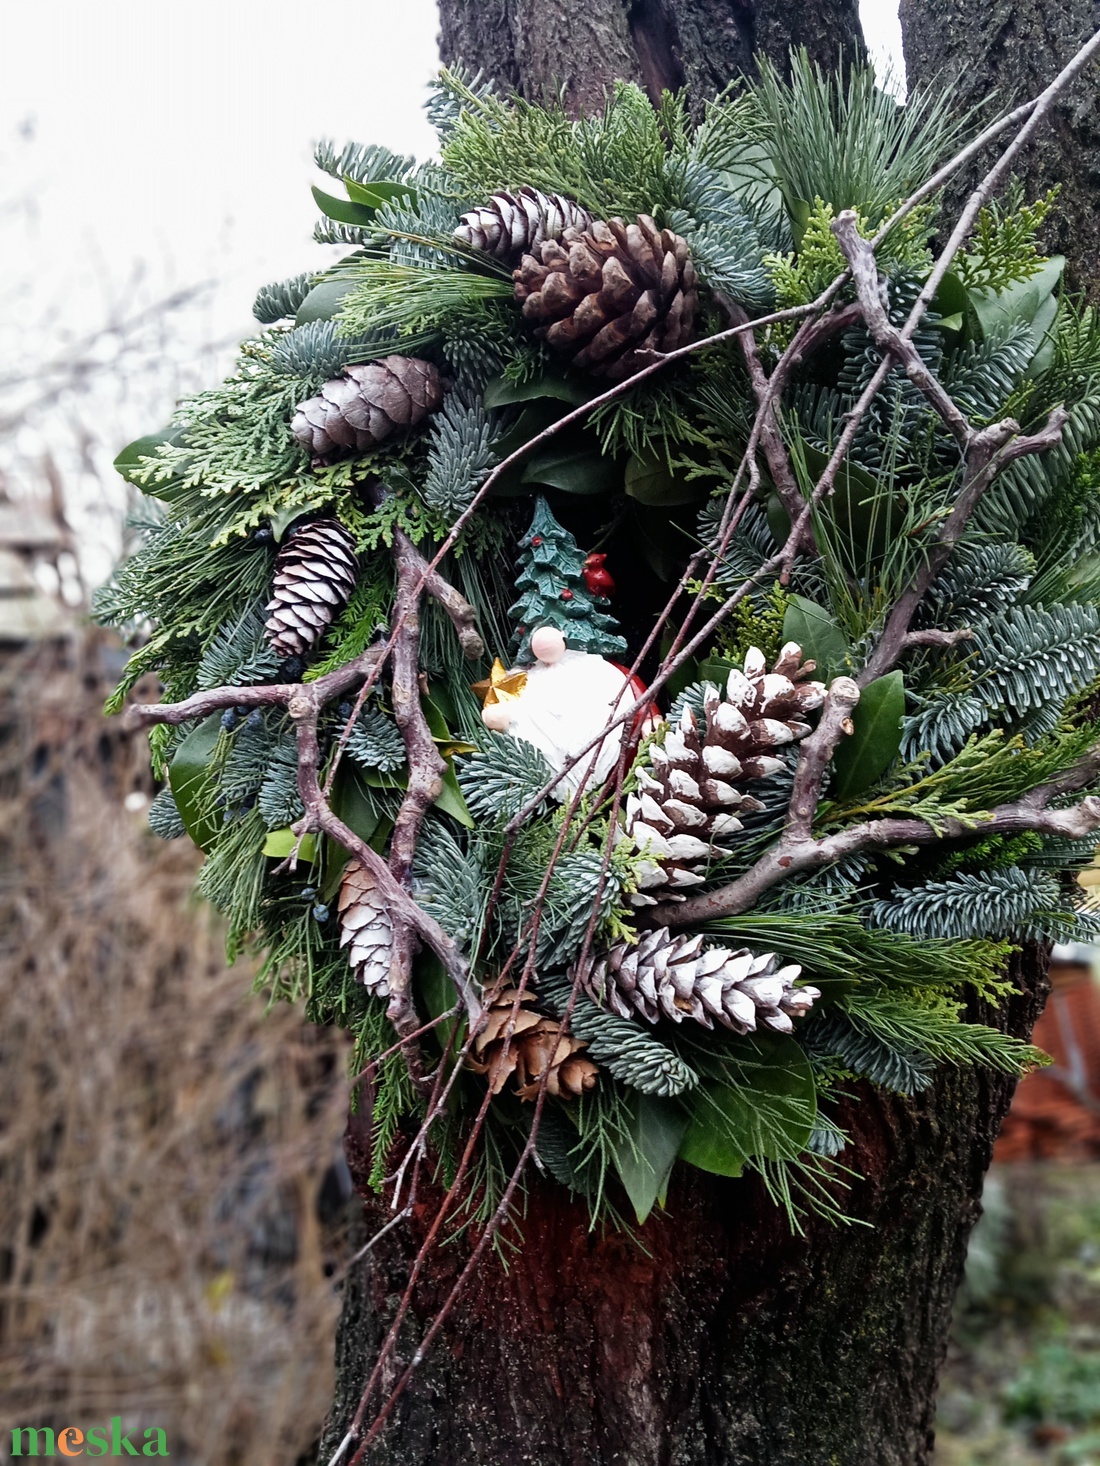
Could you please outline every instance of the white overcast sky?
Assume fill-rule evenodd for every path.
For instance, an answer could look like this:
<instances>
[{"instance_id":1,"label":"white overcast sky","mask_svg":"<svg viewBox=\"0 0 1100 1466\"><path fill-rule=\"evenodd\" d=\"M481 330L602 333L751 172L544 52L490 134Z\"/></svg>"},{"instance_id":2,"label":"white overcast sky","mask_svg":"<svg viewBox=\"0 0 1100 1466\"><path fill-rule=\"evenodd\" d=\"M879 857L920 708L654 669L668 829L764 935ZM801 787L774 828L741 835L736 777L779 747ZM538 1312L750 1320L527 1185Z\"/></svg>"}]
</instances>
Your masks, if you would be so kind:
<instances>
[{"instance_id":1,"label":"white overcast sky","mask_svg":"<svg viewBox=\"0 0 1100 1466\"><path fill-rule=\"evenodd\" d=\"M381 142L400 152L428 154L435 140L422 112L428 81L437 65L435 0L361 0L346 6L311 6L290 0L0 0L0 359L8 371L19 359L36 359L95 328L129 290L140 304L187 283L217 282L206 304L177 322L183 340L226 340L248 332L256 286L315 266L322 255L310 238L316 214L309 192L312 147L317 138ZM877 63L889 58L902 73L896 0L861 0L864 29ZM125 438L156 427L157 422L126 422L124 414L115 431Z\"/></svg>"}]
</instances>

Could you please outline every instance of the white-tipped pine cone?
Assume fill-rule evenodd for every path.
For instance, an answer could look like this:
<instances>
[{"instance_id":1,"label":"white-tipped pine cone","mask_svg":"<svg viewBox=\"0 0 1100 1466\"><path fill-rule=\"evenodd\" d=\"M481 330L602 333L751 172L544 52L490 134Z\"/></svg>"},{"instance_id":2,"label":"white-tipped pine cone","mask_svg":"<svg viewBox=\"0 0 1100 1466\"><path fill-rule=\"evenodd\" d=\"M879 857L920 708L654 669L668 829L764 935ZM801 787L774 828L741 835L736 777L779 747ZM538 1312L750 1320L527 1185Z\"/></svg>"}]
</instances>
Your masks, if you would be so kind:
<instances>
[{"instance_id":1,"label":"white-tipped pine cone","mask_svg":"<svg viewBox=\"0 0 1100 1466\"><path fill-rule=\"evenodd\" d=\"M282 657L303 655L314 644L346 604L356 583L358 564L353 538L336 518L322 518L306 524L292 532L276 556L272 598L265 608L269 613L265 626L267 640Z\"/></svg>"},{"instance_id":2,"label":"white-tipped pine cone","mask_svg":"<svg viewBox=\"0 0 1100 1466\"><path fill-rule=\"evenodd\" d=\"M547 240L559 238L566 228L587 229L593 222L592 216L578 204L557 194L548 195L530 186L523 186L517 193L501 192L493 195L488 203L466 213L453 233L456 239L504 261L517 259L523 254L535 249Z\"/></svg>"},{"instance_id":3,"label":"white-tipped pine cone","mask_svg":"<svg viewBox=\"0 0 1100 1466\"><path fill-rule=\"evenodd\" d=\"M636 945L620 943L590 967L582 982L592 999L625 1019L640 1016L653 1024L663 1017L679 1023L686 1016L711 1029L716 1022L743 1035L761 1026L786 1034L793 1030L793 1018L806 1013L821 993L811 986L794 987L802 969L796 965L783 965L777 955L714 947L704 950L702 935L673 934L665 927L643 933Z\"/></svg>"},{"instance_id":4,"label":"white-tipped pine cone","mask_svg":"<svg viewBox=\"0 0 1100 1466\"><path fill-rule=\"evenodd\" d=\"M827 692L823 683L809 680L816 664L803 661L800 647L787 643L770 673L760 650L749 648L743 670L730 672L724 696L711 687L705 696L703 729L691 708L685 708L676 727L648 749L649 766L637 769L638 791L627 798L623 830L644 857L636 866L639 890L631 899L636 906L654 905L660 900L683 901L683 890L704 883L703 867L742 826L739 815L763 808L747 790L753 781L778 771L784 764L774 751L805 737L811 729L804 716L821 705Z\"/></svg>"},{"instance_id":5,"label":"white-tipped pine cone","mask_svg":"<svg viewBox=\"0 0 1100 1466\"><path fill-rule=\"evenodd\" d=\"M614 380L625 378L653 361L650 351L668 352L692 339L696 299L696 274L686 240L667 229L660 230L650 216L640 215L631 224L619 219L593 222L587 229L566 228L559 241L547 240L524 256L514 274L516 300L523 303L523 314L540 338L586 371Z\"/></svg>"},{"instance_id":6,"label":"white-tipped pine cone","mask_svg":"<svg viewBox=\"0 0 1100 1466\"><path fill-rule=\"evenodd\" d=\"M295 437L316 459L325 461L343 450L365 451L398 430L412 426L441 406L444 397L441 376L433 364L419 358L391 355L381 359L347 367L342 375L326 382L318 395L299 404L290 426Z\"/></svg>"},{"instance_id":7,"label":"white-tipped pine cone","mask_svg":"<svg viewBox=\"0 0 1100 1466\"><path fill-rule=\"evenodd\" d=\"M389 976L391 967L393 934L392 922L373 876L365 866L353 858L346 868L338 896L338 908L340 919L340 946L348 948L349 963L357 979L362 982L371 996L385 999L390 995Z\"/></svg>"}]
</instances>

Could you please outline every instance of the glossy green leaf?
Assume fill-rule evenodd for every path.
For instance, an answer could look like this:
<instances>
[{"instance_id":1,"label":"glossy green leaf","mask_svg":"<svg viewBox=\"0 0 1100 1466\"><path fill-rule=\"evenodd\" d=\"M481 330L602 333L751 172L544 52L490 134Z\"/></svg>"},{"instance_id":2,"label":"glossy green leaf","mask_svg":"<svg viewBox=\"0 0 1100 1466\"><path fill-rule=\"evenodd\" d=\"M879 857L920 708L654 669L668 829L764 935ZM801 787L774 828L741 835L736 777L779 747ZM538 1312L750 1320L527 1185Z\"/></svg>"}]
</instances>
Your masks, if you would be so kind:
<instances>
[{"instance_id":1,"label":"glossy green leaf","mask_svg":"<svg viewBox=\"0 0 1100 1466\"><path fill-rule=\"evenodd\" d=\"M663 582L671 581L682 569L688 547L693 542L694 526L686 533L676 517L675 511L643 504L636 500L627 500L628 511L625 526L626 537L632 554ZM695 511L688 511L693 521Z\"/></svg>"},{"instance_id":2,"label":"glossy green leaf","mask_svg":"<svg viewBox=\"0 0 1100 1466\"><path fill-rule=\"evenodd\" d=\"M631 457L626 466L624 478L625 490L628 495L642 503L654 506L670 506L696 502L706 491L700 486L672 473L664 463L647 461L637 457Z\"/></svg>"},{"instance_id":3,"label":"glossy green leaf","mask_svg":"<svg viewBox=\"0 0 1100 1466\"><path fill-rule=\"evenodd\" d=\"M407 199L415 202L416 190L407 184L389 180L378 180L367 183L360 183L345 177L344 182L350 200L374 212L385 204L396 199Z\"/></svg>"},{"instance_id":4,"label":"glossy green leaf","mask_svg":"<svg viewBox=\"0 0 1100 1466\"><path fill-rule=\"evenodd\" d=\"M450 815L467 828L473 828L475 822L468 809L454 770L452 765L449 761L443 775L441 792L435 802L435 807Z\"/></svg>"},{"instance_id":5,"label":"glossy green leaf","mask_svg":"<svg viewBox=\"0 0 1100 1466\"><path fill-rule=\"evenodd\" d=\"M195 728L179 745L169 766L168 781L175 802L188 834L198 847L207 849L220 829L222 815L213 806L214 792L208 773L221 733L221 713L213 713Z\"/></svg>"},{"instance_id":6,"label":"glossy green leaf","mask_svg":"<svg viewBox=\"0 0 1100 1466\"><path fill-rule=\"evenodd\" d=\"M941 318L937 324L942 329L952 331L960 331L966 321L970 304L967 290L958 276L952 272L948 272L941 282L932 303L932 308Z\"/></svg>"},{"instance_id":7,"label":"glossy green leaf","mask_svg":"<svg viewBox=\"0 0 1100 1466\"><path fill-rule=\"evenodd\" d=\"M513 383L502 377L496 377L489 382L484 392L484 405L489 409L541 399L556 399L574 406L582 405L594 394L577 383L552 374L545 375L522 383Z\"/></svg>"},{"instance_id":8,"label":"glossy green leaf","mask_svg":"<svg viewBox=\"0 0 1100 1466\"><path fill-rule=\"evenodd\" d=\"M370 224L376 211L374 207L370 207L354 202L349 199L339 199L313 186L311 190L316 203L323 213L335 221L354 226L366 226Z\"/></svg>"},{"instance_id":9,"label":"glossy green leaf","mask_svg":"<svg viewBox=\"0 0 1100 1466\"><path fill-rule=\"evenodd\" d=\"M295 848L299 837L288 827L268 832L263 847L263 854L270 857L285 858L291 854ZM313 863L317 854L317 837L308 833L302 837L298 850L298 859Z\"/></svg>"},{"instance_id":10,"label":"glossy green leaf","mask_svg":"<svg viewBox=\"0 0 1100 1466\"><path fill-rule=\"evenodd\" d=\"M823 500L818 513L832 522L847 541L856 564L882 559L904 522L905 506L899 497L884 491L878 480L868 470L845 458L835 474L833 494ZM802 443L800 450L807 469L816 483L828 465L829 455L809 444Z\"/></svg>"},{"instance_id":11,"label":"glossy green leaf","mask_svg":"<svg viewBox=\"0 0 1100 1466\"><path fill-rule=\"evenodd\" d=\"M337 817L364 841L370 843L378 830L383 819L383 812L364 786L360 771L352 769L345 760L339 768L332 792L331 807Z\"/></svg>"},{"instance_id":12,"label":"glossy green leaf","mask_svg":"<svg viewBox=\"0 0 1100 1466\"><path fill-rule=\"evenodd\" d=\"M322 279L305 296L295 317L295 325L299 326L319 321L333 320L341 308L345 296L355 288L357 283L354 278L343 276Z\"/></svg>"},{"instance_id":13,"label":"glossy green leaf","mask_svg":"<svg viewBox=\"0 0 1100 1466\"><path fill-rule=\"evenodd\" d=\"M1029 364L1029 373L1033 376L1037 376L1048 369L1053 362L1055 351L1053 331L1059 308L1059 297L1052 294L1041 304L1032 324L1032 335L1035 342L1035 351Z\"/></svg>"},{"instance_id":14,"label":"glossy green leaf","mask_svg":"<svg viewBox=\"0 0 1100 1466\"><path fill-rule=\"evenodd\" d=\"M828 612L816 603L800 595L792 595L786 610L783 625L783 640L796 642L802 650L804 657L811 658L817 663L819 677L828 678L842 670L846 662L848 648L843 632Z\"/></svg>"},{"instance_id":15,"label":"glossy green leaf","mask_svg":"<svg viewBox=\"0 0 1100 1466\"><path fill-rule=\"evenodd\" d=\"M687 1114L680 1105L666 1099L640 1094L633 1101L628 1140L624 1140L615 1150L614 1163L633 1207L639 1224L643 1224L664 1191L688 1124Z\"/></svg>"},{"instance_id":16,"label":"glossy green leaf","mask_svg":"<svg viewBox=\"0 0 1100 1466\"><path fill-rule=\"evenodd\" d=\"M414 962L413 983L418 1009L427 1020L435 1019L448 1012L455 1006L455 988L439 958L428 950L419 952ZM461 1016L438 1025L433 1031L434 1039L442 1051L446 1051L456 1026L455 1042L451 1047L452 1054L457 1052L465 1038L466 1018Z\"/></svg>"},{"instance_id":17,"label":"glossy green leaf","mask_svg":"<svg viewBox=\"0 0 1100 1466\"><path fill-rule=\"evenodd\" d=\"M984 336L1001 336L1014 327L1022 323L1034 328L1041 311L1058 286L1065 264L1064 256L1053 256L1045 263L1039 272L1026 281L1019 281L997 292L989 288L972 289L968 293L971 309Z\"/></svg>"},{"instance_id":18,"label":"glossy green leaf","mask_svg":"<svg viewBox=\"0 0 1100 1466\"><path fill-rule=\"evenodd\" d=\"M875 783L892 764L900 749L905 708L905 694L902 672L895 671L870 683L862 692L860 700L852 714L854 733L839 745L834 760L834 776L831 788L831 797L841 800L851 799Z\"/></svg>"},{"instance_id":19,"label":"glossy green leaf","mask_svg":"<svg viewBox=\"0 0 1100 1466\"><path fill-rule=\"evenodd\" d=\"M739 1176L749 1158L780 1160L795 1158L806 1146L816 1118L816 1089L810 1063L800 1046L791 1038L774 1034L759 1034L736 1041L741 1055L726 1062L728 1081L709 1080L693 1091L690 1120L678 1153L680 1158L705 1171L726 1176ZM726 1054L735 1054L732 1044Z\"/></svg>"},{"instance_id":20,"label":"glossy green leaf","mask_svg":"<svg viewBox=\"0 0 1100 1466\"><path fill-rule=\"evenodd\" d=\"M555 445L533 456L528 462L522 474L522 482L541 485L577 495L607 494L622 488L622 472L615 460L589 448L561 448Z\"/></svg>"},{"instance_id":21,"label":"glossy green leaf","mask_svg":"<svg viewBox=\"0 0 1100 1466\"><path fill-rule=\"evenodd\" d=\"M695 680L712 682L720 689L724 689L730 673L735 667L735 663L726 659L710 657L705 659L698 664L697 678Z\"/></svg>"},{"instance_id":22,"label":"glossy green leaf","mask_svg":"<svg viewBox=\"0 0 1100 1466\"><path fill-rule=\"evenodd\" d=\"M300 503L295 505L287 505L273 513L269 522L275 542L280 542L289 528L302 516L302 509Z\"/></svg>"}]
</instances>

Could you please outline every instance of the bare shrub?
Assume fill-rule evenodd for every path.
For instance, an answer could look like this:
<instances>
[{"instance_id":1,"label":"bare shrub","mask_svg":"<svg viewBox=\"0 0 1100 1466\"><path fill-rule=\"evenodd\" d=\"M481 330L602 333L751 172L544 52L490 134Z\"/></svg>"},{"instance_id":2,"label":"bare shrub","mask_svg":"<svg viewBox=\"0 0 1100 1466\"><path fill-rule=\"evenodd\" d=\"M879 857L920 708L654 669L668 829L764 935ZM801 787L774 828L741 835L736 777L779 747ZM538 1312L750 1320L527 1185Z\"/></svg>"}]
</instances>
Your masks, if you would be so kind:
<instances>
[{"instance_id":1,"label":"bare shrub","mask_svg":"<svg viewBox=\"0 0 1100 1466\"><path fill-rule=\"evenodd\" d=\"M331 1396L331 1357L337 1302L330 1280L341 1239L320 1217L318 1202L325 1173L337 1158L346 1102L345 1035L311 1028L290 1008L264 1010L245 963L226 971L217 919L189 895L199 859L187 841L160 843L134 808L147 752L107 731L97 715L103 688L88 644L0 662L0 1334L0 1442L17 1425L94 1425L121 1414L127 1427L161 1426L174 1458L214 1466L292 1463L310 1447Z\"/></svg>"}]
</instances>

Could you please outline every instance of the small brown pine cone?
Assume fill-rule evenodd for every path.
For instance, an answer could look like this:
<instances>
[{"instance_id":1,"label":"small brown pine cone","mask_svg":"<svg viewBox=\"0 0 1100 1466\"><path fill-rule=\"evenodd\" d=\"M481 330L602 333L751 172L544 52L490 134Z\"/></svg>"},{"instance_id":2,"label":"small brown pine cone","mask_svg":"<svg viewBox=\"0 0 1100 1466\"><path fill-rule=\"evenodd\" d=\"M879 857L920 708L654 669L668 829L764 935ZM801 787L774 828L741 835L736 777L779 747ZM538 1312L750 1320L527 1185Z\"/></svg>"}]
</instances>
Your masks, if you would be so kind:
<instances>
[{"instance_id":1,"label":"small brown pine cone","mask_svg":"<svg viewBox=\"0 0 1100 1466\"><path fill-rule=\"evenodd\" d=\"M508 988L496 996L489 1009L486 1024L474 1041L466 1064L476 1072L488 1076L491 1092L498 1095L514 1075L515 1092L521 1100L535 1101L543 1075L549 1071L546 1083L547 1093L556 1099L577 1097L594 1086L598 1072L597 1066L580 1053L587 1045L571 1035L557 1020L531 1010L527 1005L535 999L531 994ZM511 1036L505 1053L505 1032L511 1022ZM513 1021L513 1011L518 999L519 1006Z\"/></svg>"},{"instance_id":2,"label":"small brown pine cone","mask_svg":"<svg viewBox=\"0 0 1100 1466\"><path fill-rule=\"evenodd\" d=\"M535 249L548 239L558 239L566 228L587 229L593 222L592 216L578 204L557 194L549 195L525 185L517 193L501 192L493 195L488 203L464 214L453 235L456 239L504 261L514 260Z\"/></svg>"},{"instance_id":3,"label":"small brown pine cone","mask_svg":"<svg viewBox=\"0 0 1100 1466\"><path fill-rule=\"evenodd\" d=\"M744 670L730 672L724 696L712 687L704 699L704 727L689 706L685 708L676 726L648 750L649 766L637 769L638 792L627 798L623 829L644 857L637 865L639 891L631 898L637 906L657 904L658 900L683 900L682 890L704 883L704 867L721 849L721 843L743 827L739 816L763 807L749 792L752 782L778 771L783 762L774 751L806 736L811 730L804 717L824 702L825 684L809 680L816 664L802 661L800 647L788 642L769 674L763 655L752 647L745 657Z\"/></svg>"},{"instance_id":4,"label":"small brown pine cone","mask_svg":"<svg viewBox=\"0 0 1100 1466\"><path fill-rule=\"evenodd\" d=\"M346 867L338 896L338 908L340 919L340 946L348 948L348 959L356 978L362 982L371 996L385 999L390 995L389 978L392 956L393 928L391 919L370 871L354 857Z\"/></svg>"},{"instance_id":5,"label":"small brown pine cone","mask_svg":"<svg viewBox=\"0 0 1100 1466\"><path fill-rule=\"evenodd\" d=\"M618 219L593 222L588 229L566 228L559 241L547 240L525 256L514 273L515 295L536 335L591 374L615 380L625 378L653 361L648 352L673 350L691 340L696 303L696 275L686 240L667 229L661 231L649 216L640 215L630 224Z\"/></svg>"},{"instance_id":6,"label":"small brown pine cone","mask_svg":"<svg viewBox=\"0 0 1100 1466\"><path fill-rule=\"evenodd\" d=\"M803 1015L821 994L817 988L793 986L802 969L796 965L783 965L774 953L755 954L745 948L734 950L714 946L704 951L702 935L673 934L665 927L643 933L637 944L620 943L589 967L581 982L592 999L625 1019L640 1016L653 1024L663 1017L678 1023L686 1016L710 1029L716 1022L743 1035L760 1027L790 1034L794 1017Z\"/></svg>"},{"instance_id":7,"label":"small brown pine cone","mask_svg":"<svg viewBox=\"0 0 1100 1466\"><path fill-rule=\"evenodd\" d=\"M443 386L435 365L418 358L392 355L374 361L347 367L342 375L325 383L318 395L299 404L291 424L293 434L315 459L324 462L346 449L363 452L401 428L411 427L443 404Z\"/></svg>"},{"instance_id":8,"label":"small brown pine cone","mask_svg":"<svg viewBox=\"0 0 1100 1466\"><path fill-rule=\"evenodd\" d=\"M300 656L310 649L345 605L356 583L358 564L354 542L342 524L332 517L309 522L290 535L276 556L272 598L265 609L270 613L264 627L269 642L281 656Z\"/></svg>"}]
</instances>

